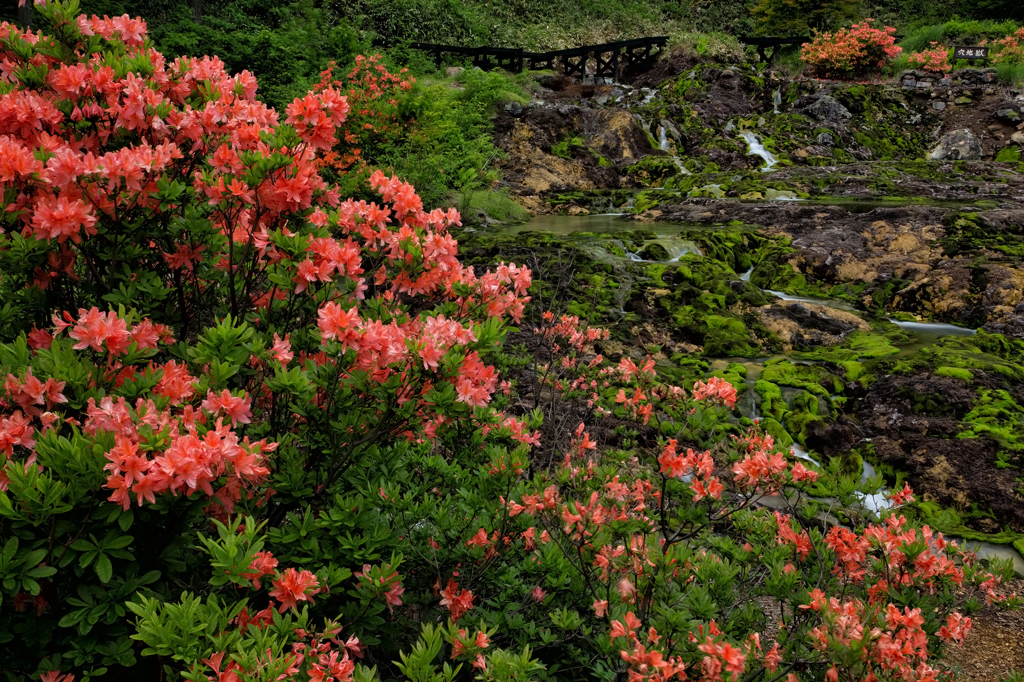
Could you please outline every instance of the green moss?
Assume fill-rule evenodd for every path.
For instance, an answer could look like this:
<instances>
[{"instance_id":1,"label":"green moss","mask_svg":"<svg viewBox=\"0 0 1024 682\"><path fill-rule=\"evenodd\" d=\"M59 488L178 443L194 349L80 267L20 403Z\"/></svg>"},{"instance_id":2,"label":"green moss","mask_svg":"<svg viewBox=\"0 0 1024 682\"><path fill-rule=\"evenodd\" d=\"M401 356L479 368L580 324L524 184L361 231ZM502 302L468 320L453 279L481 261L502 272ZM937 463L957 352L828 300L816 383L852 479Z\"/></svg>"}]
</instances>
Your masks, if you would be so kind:
<instances>
[{"instance_id":1,"label":"green moss","mask_svg":"<svg viewBox=\"0 0 1024 682\"><path fill-rule=\"evenodd\" d=\"M705 329L704 351L707 356L729 357L756 356L759 351L758 345L752 340L745 324L738 318L719 315L707 315L703 321Z\"/></svg>"},{"instance_id":2,"label":"green moss","mask_svg":"<svg viewBox=\"0 0 1024 682\"><path fill-rule=\"evenodd\" d=\"M793 443L794 439L781 423L777 420L771 417L766 417L759 420L759 427L774 438L777 450L788 450Z\"/></svg>"},{"instance_id":3,"label":"green moss","mask_svg":"<svg viewBox=\"0 0 1024 682\"><path fill-rule=\"evenodd\" d=\"M956 436L960 439L976 438L983 435L997 442L1001 448L997 458L996 466L1000 468L1010 468L1017 459L1016 453L1024 452L1024 409L1006 390L981 388L977 400L973 403L971 411L963 418L962 423L969 428Z\"/></svg>"},{"instance_id":4,"label":"green moss","mask_svg":"<svg viewBox=\"0 0 1024 682\"><path fill-rule=\"evenodd\" d=\"M995 158L995 162L1004 162L1015 163L1021 161L1021 153L1020 148L1015 145L1011 145L1003 148L997 154Z\"/></svg>"},{"instance_id":5,"label":"green moss","mask_svg":"<svg viewBox=\"0 0 1024 682\"><path fill-rule=\"evenodd\" d=\"M944 220L946 227L946 235L938 242L948 256L967 255L984 255L988 252L997 252L1015 259L1024 258L1024 229L1021 225L1014 223L998 227L986 224L978 213L950 213Z\"/></svg>"},{"instance_id":6,"label":"green moss","mask_svg":"<svg viewBox=\"0 0 1024 682\"><path fill-rule=\"evenodd\" d=\"M864 369L864 364L858 361L848 360L839 363L844 370L846 379L852 381L859 379L863 373Z\"/></svg>"},{"instance_id":7,"label":"green moss","mask_svg":"<svg viewBox=\"0 0 1024 682\"><path fill-rule=\"evenodd\" d=\"M899 354L899 349L894 346L886 336L878 333L858 330L848 334L841 345L830 347L820 347L808 352L795 353L794 357L837 364L858 360L884 357ZM857 377L848 377L854 379Z\"/></svg>"},{"instance_id":8,"label":"green moss","mask_svg":"<svg viewBox=\"0 0 1024 682\"><path fill-rule=\"evenodd\" d=\"M939 375L963 380L968 382L972 380L974 374L969 370L960 368L941 366L936 369L935 373Z\"/></svg>"},{"instance_id":9,"label":"green moss","mask_svg":"<svg viewBox=\"0 0 1024 682\"><path fill-rule=\"evenodd\" d=\"M767 362L760 378L764 381L773 383L779 386L787 386L802 389L816 395L828 399L831 394L842 392L844 386L843 382L836 376L822 367L815 365L795 364L787 360L776 360Z\"/></svg>"},{"instance_id":10,"label":"green moss","mask_svg":"<svg viewBox=\"0 0 1024 682\"><path fill-rule=\"evenodd\" d=\"M551 154L568 160L572 158L572 151L573 147L586 149L585 141L580 137L575 137L562 140L552 146L550 150Z\"/></svg>"},{"instance_id":11,"label":"green moss","mask_svg":"<svg viewBox=\"0 0 1024 682\"><path fill-rule=\"evenodd\" d=\"M644 260L659 261L666 261L670 259L670 255L663 245L656 243L652 243L643 247L639 254Z\"/></svg>"},{"instance_id":12,"label":"green moss","mask_svg":"<svg viewBox=\"0 0 1024 682\"><path fill-rule=\"evenodd\" d=\"M782 422L789 410L789 408L782 395L780 388L776 385L768 381L762 380L755 381L754 389L760 398L760 413L777 421Z\"/></svg>"}]
</instances>

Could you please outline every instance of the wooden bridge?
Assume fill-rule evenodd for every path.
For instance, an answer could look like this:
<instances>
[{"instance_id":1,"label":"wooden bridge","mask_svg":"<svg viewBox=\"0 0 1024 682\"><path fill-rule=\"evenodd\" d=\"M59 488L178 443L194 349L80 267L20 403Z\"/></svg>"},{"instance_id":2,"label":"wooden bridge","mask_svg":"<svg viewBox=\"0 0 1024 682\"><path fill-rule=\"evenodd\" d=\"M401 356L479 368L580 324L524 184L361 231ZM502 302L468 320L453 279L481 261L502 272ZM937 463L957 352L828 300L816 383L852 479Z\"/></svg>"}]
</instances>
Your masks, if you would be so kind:
<instances>
[{"instance_id":1,"label":"wooden bridge","mask_svg":"<svg viewBox=\"0 0 1024 682\"><path fill-rule=\"evenodd\" d=\"M811 41L811 37L804 36L802 37L791 37L787 38L771 37L741 37L738 39L742 44L755 47L761 62L769 62L773 60L779 48L784 46L795 45L802 45ZM770 47L771 53L766 52Z\"/></svg>"},{"instance_id":2,"label":"wooden bridge","mask_svg":"<svg viewBox=\"0 0 1024 682\"><path fill-rule=\"evenodd\" d=\"M438 67L446 54L471 59L472 65L486 71L498 68L517 74L525 70L560 70L565 76L607 78L617 81L626 68L640 73L649 70L668 43L668 36L655 36L546 52L532 52L517 48L502 48L490 46L468 47L418 42L404 44L410 48L431 53ZM762 62L772 61L780 47L803 44L810 41L811 37L740 37L738 41L745 45L755 47ZM373 43L377 47L389 47L388 41L378 40ZM592 71L587 70L592 65Z\"/></svg>"},{"instance_id":3,"label":"wooden bridge","mask_svg":"<svg viewBox=\"0 0 1024 682\"><path fill-rule=\"evenodd\" d=\"M642 38L547 52L532 52L514 48L480 47L466 47L414 42L407 45L412 48L432 53L436 64L440 67L444 55L449 54L472 58L472 65L486 71L499 68L515 73L522 72L524 68L531 70L560 69L565 76L608 78L618 81L623 70L630 68L640 71L648 71L668 42L668 36ZM374 42L379 46L388 46L383 42Z\"/></svg>"}]
</instances>

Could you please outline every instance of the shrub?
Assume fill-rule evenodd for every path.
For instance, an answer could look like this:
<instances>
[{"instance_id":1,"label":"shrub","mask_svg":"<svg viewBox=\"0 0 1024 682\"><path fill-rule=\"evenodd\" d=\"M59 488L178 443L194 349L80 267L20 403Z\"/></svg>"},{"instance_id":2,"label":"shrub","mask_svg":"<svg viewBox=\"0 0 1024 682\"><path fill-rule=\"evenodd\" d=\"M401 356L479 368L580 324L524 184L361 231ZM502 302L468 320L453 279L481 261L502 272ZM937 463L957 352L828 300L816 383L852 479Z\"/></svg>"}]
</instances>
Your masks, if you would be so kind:
<instances>
[{"instance_id":1,"label":"shrub","mask_svg":"<svg viewBox=\"0 0 1024 682\"><path fill-rule=\"evenodd\" d=\"M411 185L376 171L367 180L377 202L346 200L316 172L314 154L333 148L351 105L330 85L292 101L284 118L255 100L256 80L244 73L230 77L215 58L166 60L148 44L143 21L77 16L77 0L51 0L38 8L50 33L28 33L0 23L7 86L0 96L0 172L5 204L0 285L7 313L0 334L0 535L0 594L11 607L0 610L0 656L9 679L54 682L101 678L285 681L596 679L666 680L683 672L710 682L728 674L923 680L935 677L929 647L962 640L971 623L956 609L999 597L997 577L927 528L915 528L909 487L890 495L898 509L877 520L855 505L856 484L832 468L797 462L756 429L741 431L726 419L737 391L722 379L666 381L651 359L607 362L596 350L609 333L549 311L518 335L526 349L504 345L509 324L523 319L532 273L501 261L480 275L457 260L456 211L427 210ZM833 525L816 507L824 497L840 500L849 529ZM787 625L762 643L767 620L763 600Z\"/></svg>"},{"instance_id":2,"label":"shrub","mask_svg":"<svg viewBox=\"0 0 1024 682\"><path fill-rule=\"evenodd\" d=\"M952 69L952 65L950 62L950 49L932 42L932 49L914 53L909 56L907 61L910 66L935 73L949 73Z\"/></svg>"},{"instance_id":3,"label":"shrub","mask_svg":"<svg viewBox=\"0 0 1024 682\"><path fill-rule=\"evenodd\" d=\"M1017 65L1024 64L1024 28L1020 28L1012 34L1003 38L994 40L989 43L992 51L992 61L997 64L1006 64Z\"/></svg>"},{"instance_id":4,"label":"shrub","mask_svg":"<svg viewBox=\"0 0 1024 682\"><path fill-rule=\"evenodd\" d=\"M849 29L840 29L833 33L816 33L812 41L802 46L800 58L820 72L827 74L860 74L873 70L878 70L889 60L901 54L901 48L895 45L894 35L895 29L887 26L883 30L871 27L872 19L866 19L863 23L855 24Z\"/></svg>"}]
</instances>

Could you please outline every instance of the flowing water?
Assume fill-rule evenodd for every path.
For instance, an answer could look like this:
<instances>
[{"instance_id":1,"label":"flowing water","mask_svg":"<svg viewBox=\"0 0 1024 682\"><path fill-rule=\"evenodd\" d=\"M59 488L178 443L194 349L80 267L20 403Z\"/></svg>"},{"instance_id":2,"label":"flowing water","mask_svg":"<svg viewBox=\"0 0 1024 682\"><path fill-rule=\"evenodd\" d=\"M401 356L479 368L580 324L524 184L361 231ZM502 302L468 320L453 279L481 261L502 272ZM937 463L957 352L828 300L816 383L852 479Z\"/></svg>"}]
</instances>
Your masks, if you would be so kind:
<instances>
[{"instance_id":1,"label":"flowing water","mask_svg":"<svg viewBox=\"0 0 1024 682\"><path fill-rule=\"evenodd\" d=\"M739 131L739 136L746 141L749 147L749 154L758 156L765 160L766 166L760 170L767 172L771 170L778 161L763 145L753 132L747 131Z\"/></svg>"},{"instance_id":2,"label":"flowing water","mask_svg":"<svg viewBox=\"0 0 1024 682\"><path fill-rule=\"evenodd\" d=\"M786 301L814 304L845 311L855 311L856 307L845 301L838 299L825 299L809 297L800 297L773 290L763 290L765 293L770 294Z\"/></svg>"}]
</instances>

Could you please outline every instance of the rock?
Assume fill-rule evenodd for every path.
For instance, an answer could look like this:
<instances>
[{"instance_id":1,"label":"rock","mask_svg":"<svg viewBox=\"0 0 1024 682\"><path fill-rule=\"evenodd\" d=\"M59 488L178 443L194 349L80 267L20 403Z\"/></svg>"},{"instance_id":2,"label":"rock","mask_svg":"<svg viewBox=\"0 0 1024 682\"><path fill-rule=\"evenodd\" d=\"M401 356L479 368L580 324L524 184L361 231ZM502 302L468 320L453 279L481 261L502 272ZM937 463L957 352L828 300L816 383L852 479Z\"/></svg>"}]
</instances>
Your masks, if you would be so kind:
<instances>
[{"instance_id":1,"label":"rock","mask_svg":"<svg viewBox=\"0 0 1024 682\"><path fill-rule=\"evenodd\" d=\"M1012 134L1010 138L1011 141L1019 145L1024 146L1024 132L1019 131Z\"/></svg>"},{"instance_id":2,"label":"rock","mask_svg":"<svg viewBox=\"0 0 1024 682\"><path fill-rule=\"evenodd\" d=\"M852 115L846 107L829 95L826 95L821 97L807 108L806 112L815 118L821 121L841 121L851 119Z\"/></svg>"},{"instance_id":3,"label":"rock","mask_svg":"<svg viewBox=\"0 0 1024 682\"><path fill-rule=\"evenodd\" d=\"M917 87L920 88L931 88L933 84L929 81L921 81L917 83Z\"/></svg>"},{"instance_id":4,"label":"rock","mask_svg":"<svg viewBox=\"0 0 1024 682\"><path fill-rule=\"evenodd\" d=\"M996 118L1014 124L1018 123L1022 120L1019 112L1012 108L1006 108L995 111Z\"/></svg>"},{"instance_id":5,"label":"rock","mask_svg":"<svg viewBox=\"0 0 1024 682\"><path fill-rule=\"evenodd\" d=\"M907 78L902 81L902 86L905 88L913 88L917 87L917 81L912 78Z\"/></svg>"},{"instance_id":6,"label":"rock","mask_svg":"<svg viewBox=\"0 0 1024 682\"><path fill-rule=\"evenodd\" d=\"M945 78L940 79L938 83L939 87L947 87L947 88L952 86L952 79L948 77L943 77Z\"/></svg>"},{"instance_id":7,"label":"rock","mask_svg":"<svg viewBox=\"0 0 1024 682\"><path fill-rule=\"evenodd\" d=\"M829 147L821 145L811 145L805 148L808 154L814 157L832 157L832 151Z\"/></svg>"},{"instance_id":8,"label":"rock","mask_svg":"<svg viewBox=\"0 0 1024 682\"><path fill-rule=\"evenodd\" d=\"M464 71L464 67L447 67L446 72L447 76L451 78L455 78L459 76Z\"/></svg>"},{"instance_id":9,"label":"rock","mask_svg":"<svg viewBox=\"0 0 1024 682\"><path fill-rule=\"evenodd\" d=\"M958 97L954 100L954 104L961 105L967 105L971 104L973 100L969 97L965 96L960 96L962 97Z\"/></svg>"},{"instance_id":10,"label":"rock","mask_svg":"<svg viewBox=\"0 0 1024 682\"><path fill-rule=\"evenodd\" d=\"M833 135L830 133L825 132L821 133L815 138L818 145L828 147L832 147L836 144Z\"/></svg>"},{"instance_id":11,"label":"rock","mask_svg":"<svg viewBox=\"0 0 1024 682\"><path fill-rule=\"evenodd\" d=\"M610 99L610 95L606 94L598 95L594 100L597 105L600 106L607 104Z\"/></svg>"},{"instance_id":12,"label":"rock","mask_svg":"<svg viewBox=\"0 0 1024 682\"><path fill-rule=\"evenodd\" d=\"M509 112L512 116L517 117L521 116L523 112L523 107L519 103L515 102L510 102L505 105L505 110Z\"/></svg>"},{"instance_id":13,"label":"rock","mask_svg":"<svg viewBox=\"0 0 1024 682\"><path fill-rule=\"evenodd\" d=\"M798 198L795 192L788 190L779 190L772 188L767 188L765 191L765 198L769 200L795 200Z\"/></svg>"},{"instance_id":14,"label":"rock","mask_svg":"<svg viewBox=\"0 0 1024 682\"><path fill-rule=\"evenodd\" d=\"M960 129L943 135L938 144L926 157L930 160L976 160L981 158L982 154L981 144L977 137L968 129Z\"/></svg>"},{"instance_id":15,"label":"rock","mask_svg":"<svg viewBox=\"0 0 1024 682\"><path fill-rule=\"evenodd\" d=\"M946 103L941 101L937 101L932 103L933 109L937 111L943 111L946 107Z\"/></svg>"},{"instance_id":16,"label":"rock","mask_svg":"<svg viewBox=\"0 0 1024 682\"><path fill-rule=\"evenodd\" d=\"M982 81L987 83L991 83L996 81L997 75L995 72L987 72L982 75Z\"/></svg>"}]
</instances>

